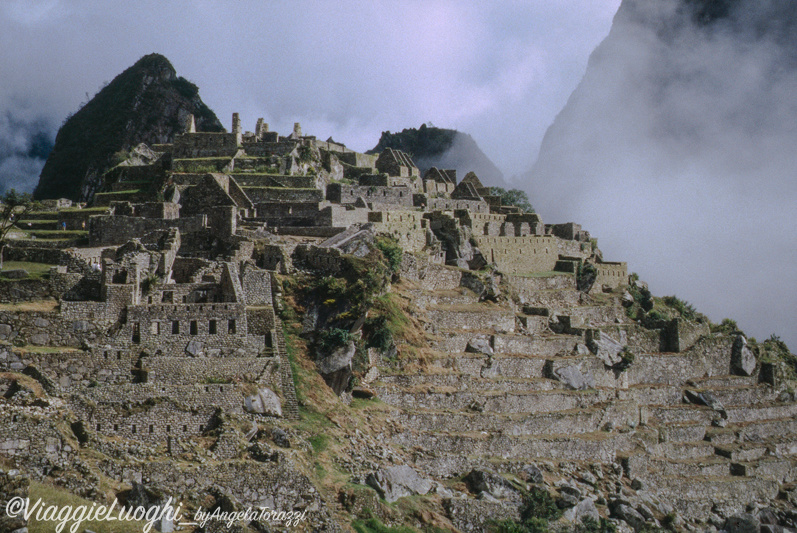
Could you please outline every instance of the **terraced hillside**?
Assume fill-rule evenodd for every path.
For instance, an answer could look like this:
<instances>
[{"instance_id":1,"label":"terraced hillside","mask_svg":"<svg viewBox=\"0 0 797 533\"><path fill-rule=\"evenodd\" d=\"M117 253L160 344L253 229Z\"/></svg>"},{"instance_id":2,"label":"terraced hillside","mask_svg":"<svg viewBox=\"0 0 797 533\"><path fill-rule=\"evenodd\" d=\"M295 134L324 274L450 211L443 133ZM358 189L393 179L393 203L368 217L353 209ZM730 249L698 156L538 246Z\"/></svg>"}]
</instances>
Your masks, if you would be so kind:
<instances>
[{"instance_id":1,"label":"terraced hillside","mask_svg":"<svg viewBox=\"0 0 797 533\"><path fill-rule=\"evenodd\" d=\"M418 357L399 356L371 385L381 400L394 407L397 424L389 440L409 453L414 467L437 479L459 479L476 470L500 473L508 479L530 479L538 471L561 496L560 505L567 509L592 497L601 515L622 518L630 524L657 526L684 522L723 525L724 518L782 498L784 506L793 508L792 484L797 472L797 404L792 393L783 391L771 364L756 361L737 335L709 333L708 326L676 318L661 329L646 329L626 315L621 292L590 294L577 291L575 276L563 275L503 279L501 296L473 292L472 274L441 266L405 273L405 281L398 288L425 327L430 349ZM464 530L485 525L484 518L496 513L470 511L452 515L453 523ZM508 516L519 516L520 503L486 487L483 499L493 506L514 509Z\"/></svg>"}]
</instances>

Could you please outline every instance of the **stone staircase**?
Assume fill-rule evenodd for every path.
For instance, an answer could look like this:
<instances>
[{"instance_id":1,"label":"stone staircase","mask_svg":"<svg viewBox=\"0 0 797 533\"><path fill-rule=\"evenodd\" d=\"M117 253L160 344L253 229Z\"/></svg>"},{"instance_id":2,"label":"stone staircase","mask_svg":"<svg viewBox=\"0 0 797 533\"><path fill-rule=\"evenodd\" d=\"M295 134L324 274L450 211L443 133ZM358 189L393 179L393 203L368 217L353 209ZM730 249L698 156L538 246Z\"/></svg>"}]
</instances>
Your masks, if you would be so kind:
<instances>
[{"instance_id":1,"label":"stone staircase","mask_svg":"<svg viewBox=\"0 0 797 533\"><path fill-rule=\"evenodd\" d=\"M411 454L418 469L440 479L463 476L476 467L514 474L527 462L621 464L629 486L633 479L672 504L685 519L705 519L712 511L712 502L734 502L740 512L748 502L775 500L782 484L797 480L797 402L753 376L731 375L731 338L702 339L681 353L663 353L649 348L658 345L658 338L627 319L617 297L605 298L603 305L581 295L561 277L549 283L539 281L540 290L524 287L524 306L479 302L477 296L467 289L405 290L426 326L432 351L419 371L383 370L378 381L371 384L382 401L396 408L398 427L390 439ZM615 333L624 330L636 359L623 371L611 368L588 349L584 327ZM568 333L554 333L548 322L555 316L570 316ZM577 369L585 384L576 391L572 380L558 378L564 369Z\"/></svg>"}]
</instances>

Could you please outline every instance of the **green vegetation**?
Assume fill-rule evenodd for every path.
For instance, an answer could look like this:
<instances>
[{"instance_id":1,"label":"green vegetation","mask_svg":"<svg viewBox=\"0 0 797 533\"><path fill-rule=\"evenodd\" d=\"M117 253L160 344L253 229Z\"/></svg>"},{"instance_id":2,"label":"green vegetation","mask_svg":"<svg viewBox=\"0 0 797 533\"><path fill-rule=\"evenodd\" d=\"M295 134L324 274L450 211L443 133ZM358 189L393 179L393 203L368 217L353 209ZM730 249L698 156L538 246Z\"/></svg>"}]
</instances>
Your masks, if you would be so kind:
<instances>
[{"instance_id":1,"label":"green vegetation","mask_svg":"<svg viewBox=\"0 0 797 533\"><path fill-rule=\"evenodd\" d=\"M789 380L797 380L797 356L791 353L786 343L781 340L779 336L772 334L768 339L758 344L753 338L749 339L749 344L757 353L758 358L763 362L776 363L782 363L784 366Z\"/></svg>"},{"instance_id":2,"label":"green vegetation","mask_svg":"<svg viewBox=\"0 0 797 533\"><path fill-rule=\"evenodd\" d=\"M729 318L724 318L719 324L711 323L710 328L711 333L723 334L732 335L738 335L743 333L735 321Z\"/></svg>"},{"instance_id":3,"label":"green vegetation","mask_svg":"<svg viewBox=\"0 0 797 533\"><path fill-rule=\"evenodd\" d=\"M347 330L339 328L334 328L322 331L320 334L320 338L319 342L320 346L325 353L329 353L338 348L347 345L352 339L351 333Z\"/></svg>"},{"instance_id":4,"label":"green vegetation","mask_svg":"<svg viewBox=\"0 0 797 533\"><path fill-rule=\"evenodd\" d=\"M395 337L404 337L410 324L408 318L399 306L398 298L395 294L389 293L375 298L364 327L368 341L368 346L376 348L383 352L388 350L394 343Z\"/></svg>"},{"instance_id":5,"label":"green vegetation","mask_svg":"<svg viewBox=\"0 0 797 533\"><path fill-rule=\"evenodd\" d=\"M618 370L623 371L630 367L635 360L635 354L627 347L629 346L624 346L620 353L621 361L612 367Z\"/></svg>"},{"instance_id":6,"label":"green vegetation","mask_svg":"<svg viewBox=\"0 0 797 533\"><path fill-rule=\"evenodd\" d=\"M612 523L606 518L602 518L598 521L591 517L586 517L582 519L581 524L577 525L575 529L575 533L616 533L617 529L616 525Z\"/></svg>"},{"instance_id":7,"label":"green vegetation","mask_svg":"<svg viewBox=\"0 0 797 533\"><path fill-rule=\"evenodd\" d=\"M358 533L416 533L412 528L401 526L392 527L384 525L378 518L372 516L365 520L360 519L352 522L353 529Z\"/></svg>"},{"instance_id":8,"label":"green vegetation","mask_svg":"<svg viewBox=\"0 0 797 533\"><path fill-rule=\"evenodd\" d=\"M527 193L519 189L511 189L507 190L500 187L490 187L490 191L493 196L500 196L503 205L513 205L519 208L523 213L535 213L534 209L529 200Z\"/></svg>"},{"instance_id":9,"label":"green vegetation","mask_svg":"<svg viewBox=\"0 0 797 533\"><path fill-rule=\"evenodd\" d=\"M377 248L383 255L389 267L391 272L395 274L399 272L400 267L403 257L403 250L395 239L391 237L380 235L375 240L375 244Z\"/></svg>"},{"instance_id":10,"label":"green vegetation","mask_svg":"<svg viewBox=\"0 0 797 533\"><path fill-rule=\"evenodd\" d=\"M28 279L45 279L49 278L50 270L53 266L53 265L41 263L14 261L4 261L2 268L4 270L10 270L23 269L28 272ZM0 272L0 278L4 277L3 276L2 272Z\"/></svg>"},{"instance_id":11,"label":"green vegetation","mask_svg":"<svg viewBox=\"0 0 797 533\"><path fill-rule=\"evenodd\" d=\"M582 263L578 265L577 276L577 289L580 291L588 292L594 284L598 274L597 269L592 263Z\"/></svg>"},{"instance_id":12,"label":"green vegetation","mask_svg":"<svg viewBox=\"0 0 797 533\"><path fill-rule=\"evenodd\" d=\"M2 206L0 206L0 271L3 267L3 255L4 249L7 243L7 237L9 233L22 219L26 217L33 206L33 201L31 195L26 193L19 193L13 188L6 191L2 198Z\"/></svg>"},{"instance_id":13,"label":"green vegetation","mask_svg":"<svg viewBox=\"0 0 797 533\"><path fill-rule=\"evenodd\" d=\"M441 155L450 149L458 132L453 130L431 127L425 124L418 128L407 128L398 133L383 132L377 146L365 153L377 154L388 148L402 150L412 157L425 158Z\"/></svg>"},{"instance_id":14,"label":"green vegetation","mask_svg":"<svg viewBox=\"0 0 797 533\"><path fill-rule=\"evenodd\" d=\"M680 299L673 295L674 296L666 296L661 299L664 304L674 310L682 317L688 320L697 320L699 315L693 305Z\"/></svg>"},{"instance_id":15,"label":"green vegetation","mask_svg":"<svg viewBox=\"0 0 797 533\"><path fill-rule=\"evenodd\" d=\"M47 505L54 505L61 509L68 507L76 509L80 506L92 507L92 502L74 495L66 489L43 484L39 482L31 481L29 496L32 503L40 499ZM141 533L147 522L137 521L114 521L97 520L82 522L80 530L89 529L97 533ZM59 523L50 521L38 521L31 519L28 525L28 533L52 533ZM75 521L69 521L62 531L69 531Z\"/></svg>"},{"instance_id":16,"label":"green vegetation","mask_svg":"<svg viewBox=\"0 0 797 533\"><path fill-rule=\"evenodd\" d=\"M329 444L329 437L324 434L318 434L308 438L308 441L311 445L313 449L315 454L319 454L327 449Z\"/></svg>"},{"instance_id":17,"label":"green vegetation","mask_svg":"<svg viewBox=\"0 0 797 533\"><path fill-rule=\"evenodd\" d=\"M163 135L170 137L183 129L178 120L178 109L194 114L198 131L223 131L223 127L213 112L198 97L197 87L187 80L177 77L173 67L165 57L157 54L146 55L107 84L77 112L65 120L57 135L55 145L42 171L40 180L34 193L34 198L68 198L81 201L81 187L90 175L100 176L115 164L124 152L140 142L154 143ZM151 77L157 81L148 84L143 83L144 77Z\"/></svg>"},{"instance_id":18,"label":"green vegetation","mask_svg":"<svg viewBox=\"0 0 797 533\"><path fill-rule=\"evenodd\" d=\"M534 487L528 492L523 491L523 505L521 509L521 523L510 520L494 521L488 531L492 533L547 533L549 522L557 520L561 517L562 513L551 496L546 490Z\"/></svg>"}]
</instances>

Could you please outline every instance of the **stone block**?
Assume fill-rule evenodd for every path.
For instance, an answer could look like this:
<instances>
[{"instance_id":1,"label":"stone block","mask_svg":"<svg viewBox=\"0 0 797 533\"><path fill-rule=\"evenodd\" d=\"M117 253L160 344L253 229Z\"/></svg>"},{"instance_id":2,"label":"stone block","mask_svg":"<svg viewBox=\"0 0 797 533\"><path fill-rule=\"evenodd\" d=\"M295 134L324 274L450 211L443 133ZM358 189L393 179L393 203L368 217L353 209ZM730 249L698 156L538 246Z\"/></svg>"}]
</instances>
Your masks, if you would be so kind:
<instances>
[{"instance_id":1,"label":"stone block","mask_svg":"<svg viewBox=\"0 0 797 533\"><path fill-rule=\"evenodd\" d=\"M29 340L31 344L41 346L48 344L50 340L49 334L43 333L35 334L31 336Z\"/></svg>"}]
</instances>

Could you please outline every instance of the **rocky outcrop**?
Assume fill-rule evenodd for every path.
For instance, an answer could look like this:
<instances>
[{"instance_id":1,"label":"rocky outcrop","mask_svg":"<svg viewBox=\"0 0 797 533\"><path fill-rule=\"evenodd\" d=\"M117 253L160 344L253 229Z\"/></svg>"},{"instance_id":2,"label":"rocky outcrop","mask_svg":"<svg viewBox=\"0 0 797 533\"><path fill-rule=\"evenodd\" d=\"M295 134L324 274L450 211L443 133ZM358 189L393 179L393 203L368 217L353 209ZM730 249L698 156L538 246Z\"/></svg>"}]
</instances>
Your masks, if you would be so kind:
<instances>
[{"instance_id":1,"label":"rocky outcrop","mask_svg":"<svg viewBox=\"0 0 797 533\"><path fill-rule=\"evenodd\" d=\"M414 469L405 465L400 466L393 466L382 469L369 475L366 480L367 484L375 489L387 502L393 502L404 496L420 494L427 494L431 489L433 485L431 481L421 478Z\"/></svg>"},{"instance_id":2,"label":"rocky outcrop","mask_svg":"<svg viewBox=\"0 0 797 533\"><path fill-rule=\"evenodd\" d=\"M424 125L419 128L407 128L398 133L383 132L377 145L367 153L379 153L387 148L397 149L412 155L413 161L422 174L432 167L444 169L456 169L461 177L472 171L476 173L485 185L505 187L503 174L478 146L470 135L459 131Z\"/></svg>"}]
</instances>

